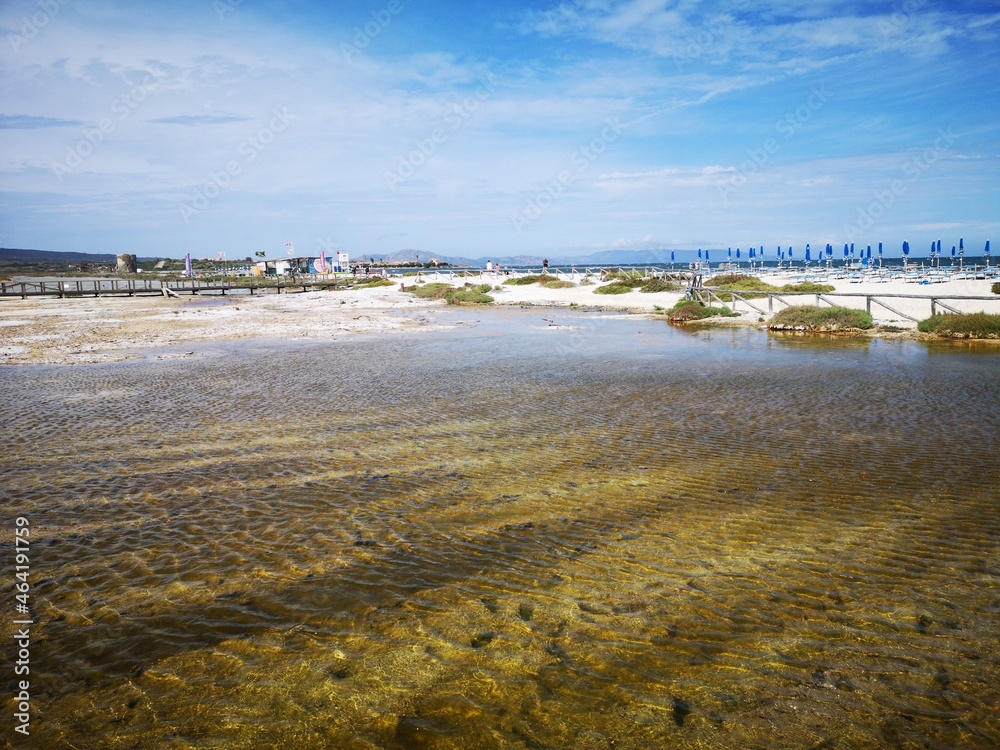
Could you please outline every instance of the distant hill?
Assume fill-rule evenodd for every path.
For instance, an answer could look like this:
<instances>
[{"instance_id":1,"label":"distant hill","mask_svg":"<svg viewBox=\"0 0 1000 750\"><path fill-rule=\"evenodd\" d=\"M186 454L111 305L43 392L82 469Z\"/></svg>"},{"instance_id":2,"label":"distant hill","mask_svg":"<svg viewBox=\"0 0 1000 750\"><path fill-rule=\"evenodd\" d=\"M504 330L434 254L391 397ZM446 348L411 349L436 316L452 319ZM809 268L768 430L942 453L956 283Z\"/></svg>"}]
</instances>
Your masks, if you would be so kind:
<instances>
[{"instance_id":1,"label":"distant hill","mask_svg":"<svg viewBox=\"0 0 1000 750\"><path fill-rule=\"evenodd\" d=\"M498 256L471 258L467 257L444 257L440 258L453 265L484 266L487 261L491 260L505 266L540 266L545 256L552 265L563 265L567 264L596 266L622 264L659 264L671 262L671 249L659 250L607 250L584 255L552 255L544 256L536 255ZM693 259L695 250L675 250L676 262L681 263Z\"/></svg>"},{"instance_id":2,"label":"distant hill","mask_svg":"<svg viewBox=\"0 0 1000 750\"><path fill-rule=\"evenodd\" d=\"M27 249L0 248L0 261L18 261L34 263L50 263L54 264L63 263L116 263L117 256L113 253L56 252ZM153 260L153 258L140 258L139 261Z\"/></svg>"}]
</instances>

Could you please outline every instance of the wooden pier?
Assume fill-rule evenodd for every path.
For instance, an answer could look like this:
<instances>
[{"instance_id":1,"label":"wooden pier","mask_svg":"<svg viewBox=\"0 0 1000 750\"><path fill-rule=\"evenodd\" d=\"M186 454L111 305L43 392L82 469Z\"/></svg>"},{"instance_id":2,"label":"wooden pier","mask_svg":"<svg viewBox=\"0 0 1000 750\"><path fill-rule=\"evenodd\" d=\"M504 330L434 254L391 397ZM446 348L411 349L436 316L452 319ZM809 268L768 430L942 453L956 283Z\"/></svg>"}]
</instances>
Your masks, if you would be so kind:
<instances>
[{"instance_id":1,"label":"wooden pier","mask_svg":"<svg viewBox=\"0 0 1000 750\"><path fill-rule=\"evenodd\" d=\"M930 309L929 315L935 315L941 310L957 314L969 312L957 309L953 303L968 301L988 301L997 303L1000 299L996 296L929 295L889 293L835 292L741 292L718 288L705 287L701 289L691 289L690 293L700 301L708 306L716 305L730 308L737 313L737 302L763 315L771 315L775 310L775 300L786 307L806 303L798 299L790 303L787 298L813 297L816 307L823 303L832 306L860 307L849 303L858 298L864 298L866 311L871 314L873 305L879 306L903 318L916 322L920 319L902 312L889 304L886 300L897 299L921 300L929 303ZM848 298L848 302L836 302L830 298ZM767 310L754 303L763 303L766 296ZM730 295L730 300L724 300L720 295Z\"/></svg>"},{"instance_id":2,"label":"wooden pier","mask_svg":"<svg viewBox=\"0 0 1000 750\"><path fill-rule=\"evenodd\" d=\"M301 292L338 287L336 280L274 281L257 280L237 281L205 281L194 279L171 280L107 279L77 279L10 282L0 282L0 298L16 298L25 299L29 297L44 296L63 298L80 297L99 297L174 296L208 294L224 295L230 294L281 293Z\"/></svg>"}]
</instances>

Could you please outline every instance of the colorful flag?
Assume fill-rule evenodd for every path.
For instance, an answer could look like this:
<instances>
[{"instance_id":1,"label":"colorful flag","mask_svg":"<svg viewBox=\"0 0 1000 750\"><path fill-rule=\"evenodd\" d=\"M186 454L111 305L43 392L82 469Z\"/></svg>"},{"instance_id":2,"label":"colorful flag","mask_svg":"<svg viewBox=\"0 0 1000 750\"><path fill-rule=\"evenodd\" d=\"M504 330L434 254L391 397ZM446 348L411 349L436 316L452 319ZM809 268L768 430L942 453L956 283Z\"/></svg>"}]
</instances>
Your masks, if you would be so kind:
<instances>
[{"instance_id":1,"label":"colorful flag","mask_svg":"<svg viewBox=\"0 0 1000 750\"><path fill-rule=\"evenodd\" d=\"M327 271L327 265L326 261L325 250L321 250L319 261L319 267L318 269L320 272L325 274Z\"/></svg>"},{"instance_id":2,"label":"colorful flag","mask_svg":"<svg viewBox=\"0 0 1000 750\"><path fill-rule=\"evenodd\" d=\"M284 247L288 248L288 254L290 255L294 254L294 249L293 244L290 240L289 242L284 243Z\"/></svg>"}]
</instances>

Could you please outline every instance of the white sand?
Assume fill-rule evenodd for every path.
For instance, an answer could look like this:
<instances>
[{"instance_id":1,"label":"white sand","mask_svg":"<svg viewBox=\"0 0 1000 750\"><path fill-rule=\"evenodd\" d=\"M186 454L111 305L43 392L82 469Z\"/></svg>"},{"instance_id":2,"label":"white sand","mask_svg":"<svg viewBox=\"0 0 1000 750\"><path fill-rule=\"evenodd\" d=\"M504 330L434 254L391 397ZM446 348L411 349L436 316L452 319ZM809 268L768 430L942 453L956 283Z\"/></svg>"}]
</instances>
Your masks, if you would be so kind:
<instances>
[{"instance_id":1,"label":"white sand","mask_svg":"<svg viewBox=\"0 0 1000 750\"><path fill-rule=\"evenodd\" d=\"M912 318L923 319L931 315L931 297L935 298L961 312L980 312L1000 313L1000 295L991 294L991 280L954 280L926 285L899 280L875 283L852 283L846 279L832 279L820 282L832 284L837 290L823 295L838 305L865 309L868 302L864 295L871 295ZM536 284L527 286L503 286L502 291L490 292L498 304L596 307L642 313L652 313L655 307L671 308L683 293L644 293L636 290L622 295L594 295L595 286L581 286L565 289L547 289ZM904 328L915 328L916 322L896 314L872 300L871 313L877 324L888 324ZM753 304L765 311L763 315L742 302L737 302L736 310L745 320L757 322L760 317L769 318L767 299L751 300ZM790 275L769 274L763 279L774 286L795 283L801 280ZM794 304L817 304L815 295L796 296L788 295L783 298ZM494 276L482 274L483 283L497 283ZM780 301L774 301L773 313L785 307ZM893 298L894 294L917 296L917 299ZM961 299L970 297L989 297L989 300ZM505 277L498 277L501 286ZM948 312L939 308L937 312Z\"/></svg>"},{"instance_id":2,"label":"white sand","mask_svg":"<svg viewBox=\"0 0 1000 750\"><path fill-rule=\"evenodd\" d=\"M359 332L438 330L452 324L435 321L435 314L445 303L419 299L392 286L372 289L227 297L198 296L169 299L159 297L58 299L54 298L0 299L0 363L85 363L115 361L140 356L151 350L197 341L251 337L328 340ZM931 296L963 312L983 311L1000 314L1000 295L991 295L989 280L958 280L924 286L899 280L885 283L851 283L846 279L832 279L836 291L824 295L835 303L865 309L866 293L917 319L929 317ZM593 292L601 282L564 289L548 289L538 285L504 286L505 276L482 275L470 278L455 278L452 284L487 283L500 287L491 293L497 304L613 310L645 314L672 307L683 293L645 293L634 291L620 295L598 295ZM877 323L912 329L916 324L872 301L871 312ZM767 317L767 299L753 301L765 314L738 303L739 319L726 319L754 325ZM449 281L450 274L422 274L422 281ZM765 280L775 285L795 282L793 278L770 275ZM786 299L814 305L815 295ZM913 299L889 297L894 294L915 295ZM775 301L774 312L784 306ZM987 296L988 300L962 299ZM179 356L176 351L162 356ZM580 274L574 280L585 281Z\"/></svg>"}]
</instances>

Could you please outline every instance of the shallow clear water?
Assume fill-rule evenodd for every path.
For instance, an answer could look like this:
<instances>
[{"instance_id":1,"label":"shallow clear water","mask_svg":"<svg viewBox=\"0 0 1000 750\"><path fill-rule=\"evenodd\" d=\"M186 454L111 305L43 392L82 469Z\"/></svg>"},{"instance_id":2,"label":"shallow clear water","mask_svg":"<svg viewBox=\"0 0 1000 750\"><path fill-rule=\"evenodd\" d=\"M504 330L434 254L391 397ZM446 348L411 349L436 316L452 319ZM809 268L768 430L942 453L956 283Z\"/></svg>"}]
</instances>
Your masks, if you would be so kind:
<instances>
[{"instance_id":1,"label":"shallow clear water","mask_svg":"<svg viewBox=\"0 0 1000 750\"><path fill-rule=\"evenodd\" d=\"M1000 498L1000 350L909 342L777 337L750 330L685 332L654 320L478 309L445 314L475 325L455 332L364 337L328 345L242 344L201 346L193 357L106 365L0 368L4 534L19 514L32 522L34 747L631 748L668 747L995 747L1000 741Z\"/></svg>"}]
</instances>

